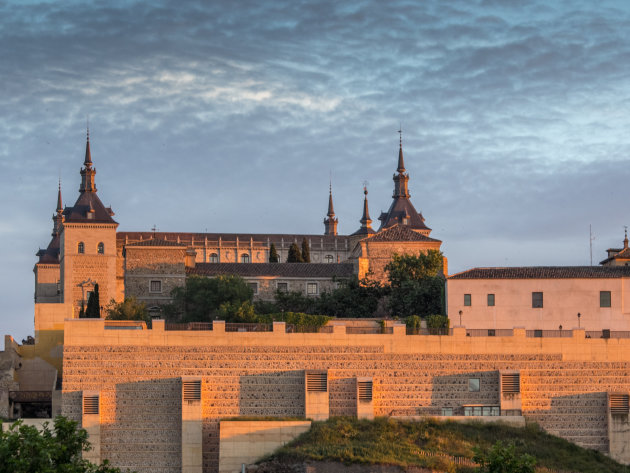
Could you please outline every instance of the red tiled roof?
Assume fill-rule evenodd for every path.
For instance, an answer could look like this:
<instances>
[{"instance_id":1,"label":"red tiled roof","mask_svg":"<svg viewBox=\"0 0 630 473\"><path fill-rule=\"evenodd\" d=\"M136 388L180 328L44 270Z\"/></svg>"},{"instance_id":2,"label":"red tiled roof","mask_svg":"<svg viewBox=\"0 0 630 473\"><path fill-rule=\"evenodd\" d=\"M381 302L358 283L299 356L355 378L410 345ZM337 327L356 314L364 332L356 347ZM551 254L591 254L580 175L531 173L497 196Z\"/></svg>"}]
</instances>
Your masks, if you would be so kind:
<instances>
[{"instance_id":1,"label":"red tiled roof","mask_svg":"<svg viewBox=\"0 0 630 473\"><path fill-rule=\"evenodd\" d=\"M349 277L353 275L353 264L347 263L334 264L320 263L197 263L194 268L187 268L187 274L194 274L204 276L212 276L232 274L238 275L244 277L262 277L266 276L273 277L302 278L318 278Z\"/></svg>"},{"instance_id":2,"label":"red tiled roof","mask_svg":"<svg viewBox=\"0 0 630 473\"><path fill-rule=\"evenodd\" d=\"M483 268L475 268L452 275L447 279L567 279L571 278L580 279L590 279L630 277L630 267L621 266L535 266L533 267L505 267Z\"/></svg>"},{"instance_id":3,"label":"red tiled roof","mask_svg":"<svg viewBox=\"0 0 630 473\"><path fill-rule=\"evenodd\" d=\"M438 242L442 242L439 240L431 238L413 230L408 226L399 224L380 231L374 236L369 239L369 241L377 242L404 241Z\"/></svg>"}]
</instances>

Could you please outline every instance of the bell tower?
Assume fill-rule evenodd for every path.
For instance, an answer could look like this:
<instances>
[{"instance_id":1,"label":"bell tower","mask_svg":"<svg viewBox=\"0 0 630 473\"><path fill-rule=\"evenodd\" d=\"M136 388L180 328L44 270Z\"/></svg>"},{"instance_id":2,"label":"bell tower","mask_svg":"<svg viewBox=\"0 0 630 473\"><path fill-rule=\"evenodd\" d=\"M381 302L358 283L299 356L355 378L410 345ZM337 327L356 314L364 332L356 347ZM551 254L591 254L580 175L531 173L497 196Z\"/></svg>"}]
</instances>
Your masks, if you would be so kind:
<instances>
[{"instance_id":1,"label":"bell tower","mask_svg":"<svg viewBox=\"0 0 630 473\"><path fill-rule=\"evenodd\" d=\"M90 147L89 129L88 128L84 163L80 171L81 179L78 199L72 207L65 207L60 234L60 255L61 299L63 303L73 305L75 315L82 305L87 305L88 294L97 282L99 286L100 305L104 306L112 299L117 299L116 288L116 229L119 224L112 219L114 213L111 208L105 207L98 196L95 181L96 170L93 166Z\"/></svg>"}]
</instances>

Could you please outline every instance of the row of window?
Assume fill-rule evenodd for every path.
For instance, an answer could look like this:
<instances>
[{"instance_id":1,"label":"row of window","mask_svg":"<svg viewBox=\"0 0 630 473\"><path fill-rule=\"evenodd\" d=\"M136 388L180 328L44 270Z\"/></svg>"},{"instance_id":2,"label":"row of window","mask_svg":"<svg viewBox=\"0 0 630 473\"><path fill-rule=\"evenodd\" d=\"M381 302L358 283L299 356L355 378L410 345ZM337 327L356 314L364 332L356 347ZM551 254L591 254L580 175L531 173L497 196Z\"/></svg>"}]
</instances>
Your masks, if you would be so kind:
<instances>
[{"instance_id":1,"label":"row of window","mask_svg":"<svg viewBox=\"0 0 630 473\"><path fill-rule=\"evenodd\" d=\"M605 308L611 307L611 291L600 291L600 307ZM532 308L543 308L543 292L532 292ZM464 294L464 306L472 306L472 294ZM495 306L495 294L487 294L487 306Z\"/></svg>"},{"instance_id":2,"label":"row of window","mask_svg":"<svg viewBox=\"0 0 630 473\"><path fill-rule=\"evenodd\" d=\"M150 280L149 291L151 293L162 293L162 281L158 280ZM317 295L319 292L318 287L318 283L314 282L308 282L306 286L308 296L309 295ZM281 292L288 292L288 282L277 282L277 290ZM251 282L247 284L252 289L254 294L258 294L258 282Z\"/></svg>"},{"instance_id":3,"label":"row of window","mask_svg":"<svg viewBox=\"0 0 630 473\"><path fill-rule=\"evenodd\" d=\"M85 243L83 242L79 242L77 246L77 251L80 255L85 253ZM97 253L100 254L104 254L104 244L103 242L99 242L97 246Z\"/></svg>"},{"instance_id":4,"label":"row of window","mask_svg":"<svg viewBox=\"0 0 630 473\"><path fill-rule=\"evenodd\" d=\"M216 253L211 253L209 256L209 262L212 263L219 263L219 255ZM250 263L250 255L246 253L242 253L240 257L240 262L243 263ZM333 255L325 255L324 259L326 263L333 263L334 259Z\"/></svg>"},{"instance_id":5,"label":"row of window","mask_svg":"<svg viewBox=\"0 0 630 473\"><path fill-rule=\"evenodd\" d=\"M306 291L307 295L317 295L319 292L318 283L314 282L308 282L306 285ZM276 286L277 290L284 293L288 292L288 282L278 282ZM258 295L258 282L251 282L247 284L253 291L254 295Z\"/></svg>"}]
</instances>

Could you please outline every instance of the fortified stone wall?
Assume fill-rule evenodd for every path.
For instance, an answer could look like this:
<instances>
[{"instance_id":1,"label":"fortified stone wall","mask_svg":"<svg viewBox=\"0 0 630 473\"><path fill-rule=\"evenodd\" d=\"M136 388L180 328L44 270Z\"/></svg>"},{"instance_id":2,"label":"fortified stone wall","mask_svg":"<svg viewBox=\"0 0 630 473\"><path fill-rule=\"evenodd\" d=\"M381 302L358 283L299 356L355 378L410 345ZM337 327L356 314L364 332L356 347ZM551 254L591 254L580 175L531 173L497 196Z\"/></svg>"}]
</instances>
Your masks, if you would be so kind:
<instances>
[{"instance_id":1,"label":"fortified stone wall","mask_svg":"<svg viewBox=\"0 0 630 473\"><path fill-rule=\"evenodd\" d=\"M373 415L415 416L443 414L446 407L461 415L464 405L500 406L499 371L519 372L523 415L552 432L588 448L609 452L606 393L630 392L630 339L584 339L584 331L574 331L574 338L538 339L525 337L525 331L516 329L513 337L467 337L464 329L455 328L452 336L406 336L404 326L395 326L391 335L348 335L344 326L335 326L333 334L286 334L282 323L274 325L274 332L226 333L219 324L213 332L165 332L163 323L154 323L154 330L105 330L103 320L68 321L65 325L63 414L81 421L81 391L98 391L101 396L101 458L109 458L115 465L143 472L175 472L181 469L182 376L201 378L201 400L203 472L218 471L219 419L234 416L303 416L305 411L305 370L327 371L329 415L357 415L356 379L360 377L373 379Z\"/></svg>"},{"instance_id":2,"label":"fortified stone wall","mask_svg":"<svg viewBox=\"0 0 630 473\"><path fill-rule=\"evenodd\" d=\"M130 246L126 248L125 270L125 297L132 296L147 303L148 306L171 302L170 294L173 289L184 285L186 276L185 265L186 249L177 247L171 248L137 247ZM150 281L160 281L159 290L152 290Z\"/></svg>"}]
</instances>

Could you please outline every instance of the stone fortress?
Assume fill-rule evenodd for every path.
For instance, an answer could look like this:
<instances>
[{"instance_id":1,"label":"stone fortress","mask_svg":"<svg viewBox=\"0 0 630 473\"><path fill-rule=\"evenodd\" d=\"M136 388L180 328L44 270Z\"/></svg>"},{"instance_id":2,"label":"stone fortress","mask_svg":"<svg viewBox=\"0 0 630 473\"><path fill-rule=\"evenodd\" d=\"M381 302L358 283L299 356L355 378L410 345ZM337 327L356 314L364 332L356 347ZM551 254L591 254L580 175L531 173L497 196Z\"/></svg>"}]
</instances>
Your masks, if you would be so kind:
<instances>
[{"instance_id":1,"label":"stone fortress","mask_svg":"<svg viewBox=\"0 0 630 473\"><path fill-rule=\"evenodd\" d=\"M314 295L334 287L337 277L361 276L384 277L383 269L394 253L417 253L441 248L410 201L401 143L394 183L393 201L377 232L371 228L366 192L360 229L352 235L338 236L331 191L324 235L201 234L148 232L118 232L112 209L104 207L97 195L88 138L78 199L73 207L63 207L59 191L51 241L35 265L35 344L18 345L7 335L0 357L0 416L23 403L50 402L53 410L81 422L95 448L86 455L93 460L109 459L114 465L147 473L240 471L240 463L263 453L255 447L277 445L292 437L305 423L230 422L229 418L241 416L295 417L316 420L338 415L461 418L505 421L520 425L533 420L550 432L630 464L629 394L630 390L630 267L626 267L627 237L623 249L612 249L601 267L527 268L477 268L447 277L448 309L452 327L448 335L408 334L404 325L391 321L373 330L358 329L352 321L335 321L317 333L294 333L283 323L257 327L255 331L218 321L190 331L155 319L150 330L142 323L75 318L94 282L99 284L102 301L134 295L158 310L172 288L183 283L187 275L241 274L262 299L275 290L299 290ZM284 261L290 243L309 240L313 264L267 263L272 242Z\"/></svg>"}]
</instances>

